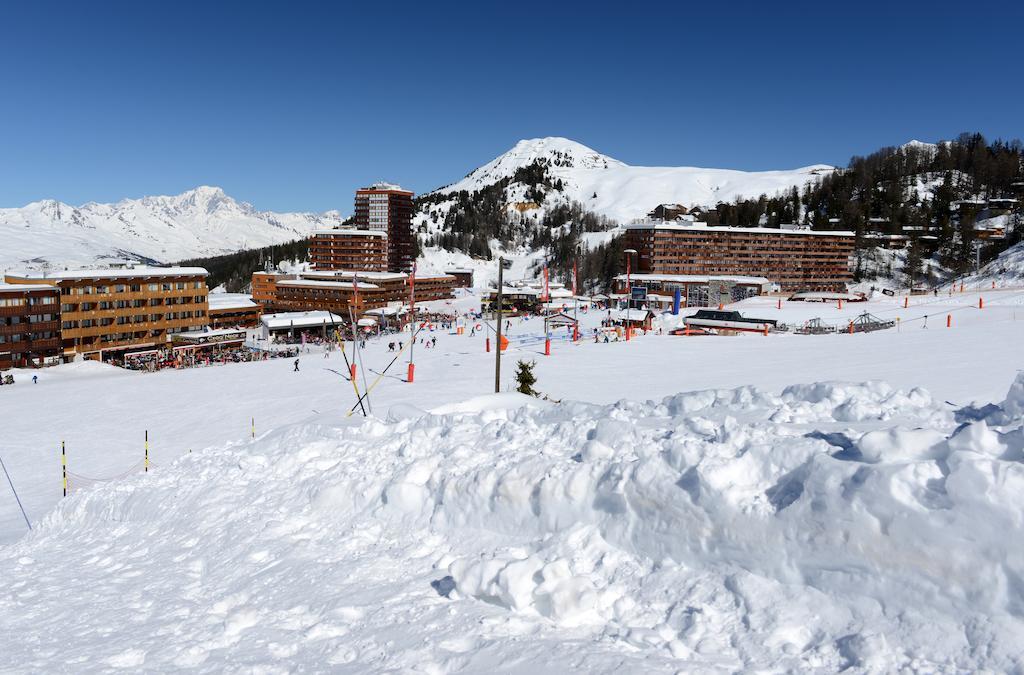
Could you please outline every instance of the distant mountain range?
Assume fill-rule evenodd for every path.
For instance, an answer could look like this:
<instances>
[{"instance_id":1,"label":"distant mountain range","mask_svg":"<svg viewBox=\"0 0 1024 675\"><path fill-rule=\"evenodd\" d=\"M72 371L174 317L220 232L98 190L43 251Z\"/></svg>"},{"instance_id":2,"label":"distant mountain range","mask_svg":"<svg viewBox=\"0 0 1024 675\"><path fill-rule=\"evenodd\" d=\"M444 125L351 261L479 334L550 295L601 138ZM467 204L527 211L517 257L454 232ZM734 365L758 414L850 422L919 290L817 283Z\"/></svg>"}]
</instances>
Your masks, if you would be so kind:
<instances>
[{"instance_id":1,"label":"distant mountain range","mask_svg":"<svg viewBox=\"0 0 1024 675\"><path fill-rule=\"evenodd\" d=\"M308 236L312 230L339 225L344 218L337 210L324 213L280 213L260 211L249 204L234 200L219 188L203 186L175 196L157 196L123 200L114 204L88 203L77 207L53 200L38 201L19 208L0 208L0 269L60 267L127 259L162 263L272 245ZM502 197L509 212L531 212L536 217L555 205L577 202L586 210L621 223L642 216L661 203L712 205L720 201L775 192L802 185L834 170L832 166L818 165L783 171L750 172L686 167L633 167L566 138L545 138L519 141L513 148L455 183L426 194L430 202L422 207L416 223L429 233L443 226L443 216L454 201L446 202L445 197L462 191L477 192L505 180ZM530 204L537 197L534 183L513 180L518 171L542 165L553 187L544 192L542 203ZM351 205L351 195L339 195L339 204Z\"/></svg>"},{"instance_id":2,"label":"distant mountain range","mask_svg":"<svg viewBox=\"0 0 1024 675\"><path fill-rule=\"evenodd\" d=\"M334 226L342 221L342 215L335 211L320 214L259 211L249 204L232 199L219 188L202 186L175 196L158 196L124 200L114 204L88 203L77 207L53 200L38 201L19 208L0 208L0 270L85 265L123 259L158 262L169 262L195 257L215 255L286 242L307 236L313 229Z\"/></svg>"}]
</instances>

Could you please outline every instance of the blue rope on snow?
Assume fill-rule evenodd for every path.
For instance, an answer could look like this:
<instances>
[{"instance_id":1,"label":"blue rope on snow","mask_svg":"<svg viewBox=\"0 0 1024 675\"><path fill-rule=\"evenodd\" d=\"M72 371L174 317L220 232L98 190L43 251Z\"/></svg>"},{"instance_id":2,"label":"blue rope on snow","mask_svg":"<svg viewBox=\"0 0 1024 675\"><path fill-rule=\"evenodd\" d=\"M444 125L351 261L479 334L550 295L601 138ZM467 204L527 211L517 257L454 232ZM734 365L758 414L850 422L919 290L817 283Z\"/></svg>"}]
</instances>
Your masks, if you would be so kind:
<instances>
[{"instance_id":1,"label":"blue rope on snow","mask_svg":"<svg viewBox=\"0 0 1024 675\"><path fill-rule=\"evenodd\" d=\"M14 486L4 463L3 462L2 457L0 457L0 468L2 468L12 491L27 525L29 530L33 530L27 515Z\"/></svg>"}]
</instances>

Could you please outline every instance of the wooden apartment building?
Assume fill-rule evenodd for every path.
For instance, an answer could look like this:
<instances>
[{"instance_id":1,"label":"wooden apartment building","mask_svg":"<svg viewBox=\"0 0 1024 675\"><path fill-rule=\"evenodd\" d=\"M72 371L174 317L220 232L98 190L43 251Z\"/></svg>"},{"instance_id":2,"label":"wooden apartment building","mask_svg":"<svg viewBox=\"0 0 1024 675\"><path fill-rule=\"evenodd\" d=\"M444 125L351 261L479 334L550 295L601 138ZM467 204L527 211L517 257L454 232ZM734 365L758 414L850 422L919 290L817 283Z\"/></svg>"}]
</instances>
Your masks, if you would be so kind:
<instances>
[{"instance_id":1,"label":"wooden apartment building","mask_svg":"<svg viewBox=\"0 0 1024 675\"><path fill-rule=\"evenodd\" d=\"M741 228L659 222L644 222L626 225L624 247L638 251L634 271L641 274L670 275L744 276L765 277L785 291L814 290L844 290L852 280L849 263L854 247L854 233L846 232L757 228Z\"/></svg>"},{"instance_id":2,"label":"wooden apartment building","mask_svg":"<svg viewBox=\"0 0 1024 675\"><path fill-rule=\"evenodd\" d=\"M97 359L118 354L136 348L166 346L173 334L202 328L207 325L208 304L206 279L207 271L202 268L172 267L168 268L136 267L135 268L64 271L45 275L7 275L6 280L9 284L45 285L57 290L60 298L60 331L64 356L83 355L87 358Z\"/></svg>"},{"instance_id":3,"label":"wooden apartment building","mask_svg":"<svg viewBox=\"0 0 1024 675\"><path fill-rule=\"evenodd\" d=\"M269 275L265 273L253 273L253 298L258 301L269 311L281 312L323 310L335 313L347 320L349 307L359 316L365 311L397 304L408 304L410 291L407 274L391 272L339 270L306 272L295 275ZM450 298L456 281L454 277L444 274L418 274L415 279L415 302L421 302ZM358 285L358 293L354 285L354 279Z\"/></svg>"},{"instance_id":4,"label":"wooden apartment building","mask_svg":"<svg viewBox=\"0 0 1024 675\"><path fill-rule=\"evenodd\" d=\"M377 230L346 228L316 231L309 241L309 258L315 270L349 270L388 271L388 234L386 230Z\"/></svg>"},{"instance_id":5,"label":"wooden apartment building","mask_svg":"<svg viewBox=\"0 0 1024 675\"><path fill-rule=\"evenodd\" d=\"M53 287L48 285L0 284L0 370L16 367L40 366L58 360L62 353L60 333L60 308L59 295Z\"/></svg>"}]
</instances>

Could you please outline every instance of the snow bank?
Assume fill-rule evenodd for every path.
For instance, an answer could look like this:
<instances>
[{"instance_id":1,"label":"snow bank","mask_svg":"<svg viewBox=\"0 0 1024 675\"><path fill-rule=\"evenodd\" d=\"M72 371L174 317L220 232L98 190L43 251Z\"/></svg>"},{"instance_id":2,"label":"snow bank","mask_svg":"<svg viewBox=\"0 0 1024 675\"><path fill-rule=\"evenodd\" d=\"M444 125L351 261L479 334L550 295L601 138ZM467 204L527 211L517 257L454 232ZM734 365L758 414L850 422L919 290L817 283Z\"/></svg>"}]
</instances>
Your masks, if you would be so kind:
<instances>
[{"instance_id":1,"label":"snow bank","mask_svg":"<svg viewBox=\"0 0 1024 675\"><path fill-rule=\"evenodd\" d=\"M33 534L0 552L0 653L31 671L73 662L148 669L255 669L286 662L293 668L467 670L608 671L856 670L1015 670L1024 656L1024 545L1013 535L1024 523L1024 376L1003 402L976 414L954 410L920 390L899 391L881 383L823 383L790 387L777 396L751 387L684 393L649 403L526 405L514 396L487 397L433 411L399 410L388 419L334 427L297 424L250 443L187 456L169 468L66 500Z\"/></svg>"}]
</instances>

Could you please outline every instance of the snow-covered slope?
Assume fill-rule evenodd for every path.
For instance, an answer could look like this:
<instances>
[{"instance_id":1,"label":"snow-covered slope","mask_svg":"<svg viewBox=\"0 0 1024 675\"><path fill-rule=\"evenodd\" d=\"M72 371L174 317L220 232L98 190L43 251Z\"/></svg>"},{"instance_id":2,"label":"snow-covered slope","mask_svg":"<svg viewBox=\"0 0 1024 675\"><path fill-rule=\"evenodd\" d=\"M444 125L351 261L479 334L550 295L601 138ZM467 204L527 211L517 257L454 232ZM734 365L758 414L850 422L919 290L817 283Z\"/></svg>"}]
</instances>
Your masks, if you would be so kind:
<instances>
[{"instance_id":1,"label":"snow-covered slope","mask_svg":"<svg viewBox=\"0 0 1024 675\"><path fill-rule=\"evenodd\" d=\"M219 188L203 186L175 196L157 196L123 200L115 204L89 203L76 207L52 200L31 203L23 207L0 209L0 269L16 267L39 267L48 262L52 266L92 263L106 259L129 259L168 262L199 256L214 255L290 241L303 237L316 228L337 225L342 219L336 211L319 214L258 211L250 204L234 200Z\"/></svg>"},{"instance_id":2,"label":"snow-covered slope","mask_svg":"<svg viewBox=\"0 0 1024 675\"><path fill-rule=\"evenodd\" d=\"M689 167L645 167L628 165L569 139L550 137L520 141L512 149L453 184L437 190L436 194L448 194L462 190L474 191L515 174L516 170L539 161L547 164L550 177L562 181L564 198L583 204L589 210L621 222L644 216L661 203L680 203L688 207L696 205L712 206L718 202L775 193L796 186L800 187L835 169L827 165L816 165L790 170L753 172Z\"/></svg>"},{"instance_id":3,"label":"snow-covered slope","mask_svg":"<svg viewBox=\"0 0 1024 675\"><path fill-rule=\"evenodd\" d=\"M956 412L923 390L898 391L882 383L795 385L775 394L749 387L685 393L642 404L545 403L515 393L492 395L424 413L406 406L381 419L343 423L336 419L286 426L252 442L194 453L152 472L70 497L21 541L0 550L0 655L27 672L115 670L414 672L910 672L1016 672L1022 659L1024 554L1016 535L1022 519L1024 379L1019 379L1000 406Z\"/></svg>"}]
</instances>

